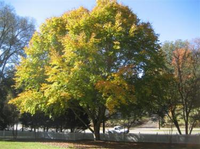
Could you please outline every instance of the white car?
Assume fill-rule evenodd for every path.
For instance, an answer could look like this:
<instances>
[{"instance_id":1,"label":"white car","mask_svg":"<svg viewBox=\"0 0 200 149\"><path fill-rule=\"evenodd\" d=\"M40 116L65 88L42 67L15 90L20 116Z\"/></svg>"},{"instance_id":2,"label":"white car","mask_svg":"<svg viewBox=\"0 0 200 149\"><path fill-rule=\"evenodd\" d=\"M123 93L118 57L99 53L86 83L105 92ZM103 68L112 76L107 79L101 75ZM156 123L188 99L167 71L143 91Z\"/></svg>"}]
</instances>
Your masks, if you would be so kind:
<instances>
[{"instance_id":1,"label":"white car","mask_svg":"<svg viewBox=\"0 0 200 149\"><path fill-rule=\"evenodd\" d=\"M129 131L129 130L121 126L115 126L115 127L107 130L107 133L128 133Z\"/></svg>"}]
</instances>

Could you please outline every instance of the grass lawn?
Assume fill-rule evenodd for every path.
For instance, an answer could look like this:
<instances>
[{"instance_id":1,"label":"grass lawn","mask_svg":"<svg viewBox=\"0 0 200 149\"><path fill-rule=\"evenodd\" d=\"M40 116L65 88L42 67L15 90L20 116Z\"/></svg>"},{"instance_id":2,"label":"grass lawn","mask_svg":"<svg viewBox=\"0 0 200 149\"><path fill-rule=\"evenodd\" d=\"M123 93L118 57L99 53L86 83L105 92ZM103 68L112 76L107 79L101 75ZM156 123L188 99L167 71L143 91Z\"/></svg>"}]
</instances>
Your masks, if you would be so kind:
<instances>
[{"instance_id":1,"label":"grass lawn","mask_svg":"<svg viewBox=\"0 0 200 149\"><path fill-rule=\"evenodd\" d=\"M59 141L53 142L54 141L46 142L33 142L9 141L0 141L0 149L101 149L99 148L104 149L200 149L200 146L194 145L178 145L173 144L173 145L168 144L144 143L132 143L119 142L99 141L75 141L61 142L63 141L57 142Z\"/></svg>"},{"instance_id":2,"label":"grass lawn","mask_svg":"<svg viewBox=\"0 0 200 149\"><path fill-rule=\"evenodd\" d=\"M61 147L59 147L48 145L43 144L39 142L23 142L7 141L0 141L0 149L61 149Z\"/></svg>"}]
</instances>

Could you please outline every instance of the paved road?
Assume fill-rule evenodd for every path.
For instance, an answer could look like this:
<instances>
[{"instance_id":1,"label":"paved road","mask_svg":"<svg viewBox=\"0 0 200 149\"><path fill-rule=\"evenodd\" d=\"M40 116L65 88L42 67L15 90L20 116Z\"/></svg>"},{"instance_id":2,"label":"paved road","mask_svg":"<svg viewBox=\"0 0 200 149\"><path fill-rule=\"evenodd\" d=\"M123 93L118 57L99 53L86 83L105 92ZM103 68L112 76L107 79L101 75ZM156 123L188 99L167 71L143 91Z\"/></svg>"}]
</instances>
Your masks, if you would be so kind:
<instances>
[{"instance_id":1,"label":"paved road","mask_svg":"<svg viewBox=\"0 0 200 149\"><path fill-rule=\"evenodd\" d=\"M176 128L175 127L173 128L163 128L159 129L158 127L158 123L159 122L150 120L144 124L140 125L140 126L135 128L131 128L129 131L129 133L136 133L151 134L179 134ZM200 136L200 128L194 128L192 134L199 134ZM85 132L91 132L90 130L86 130ZM183 133L184 135L184 129L181 129ZM107 131L110 128L106 128ZM102 133L103 131L101 130L100 132Z\"/></svg>"},{"instance_id":2,"label":"paved road","mask_svg":"<svg viewBox=\"0 0 200 149\"><path fill-rule=\"evenodd\" d=\"M178 134L178 130L177 132L176 128L170 129L172 128L161 128L159 131L159 128L131 128L129 132L130 133L135 133L139 134L137 133L146 134ZM196 128L194 129L192 134L199 134L200 136L200 128ZM88 133L92 132L89 130L84 131ZM108 129L110 128L106 128L106 130ZM182 129L183 131L181 132L184 132L184 130ZM100 132L102 133L102 129Z\"/></svg>"},{"instance_id":3,"label":"paved road","mask_svg":"<svg viewBox=\"0 0 200 149\"><path fill-rule=\"evenodd\" d=\"M171 128L173 129L169 128L161 128L160 130L157 128L132 128L131 130L130 128L130 133L137 133L152 134L178 134L178 132L176 128ZM192 133L193 134L199 134L200 136L200 128L195 128ZM184 129L182 129L182 132L184 132Z\"/></svg>"},{"instance_id":4,"label":"paved road","mask_svg":"<svg viewBox=\"0 0 200 149\"><path fill-rule=\"evenodd\" d=\"M130 133L139 133L154 134L178 134L178 132L176 128L175 127L173 128L163 128L159 129L158 122L159 121L155 121L149 120L149 121L142 125L136 128L134 128L130 129ZM195 128L192 133L193 134L200 134L200 128ZM181 130L183 133L184 135L184 128L181 128Z\"/></svg>"}]
</instances>

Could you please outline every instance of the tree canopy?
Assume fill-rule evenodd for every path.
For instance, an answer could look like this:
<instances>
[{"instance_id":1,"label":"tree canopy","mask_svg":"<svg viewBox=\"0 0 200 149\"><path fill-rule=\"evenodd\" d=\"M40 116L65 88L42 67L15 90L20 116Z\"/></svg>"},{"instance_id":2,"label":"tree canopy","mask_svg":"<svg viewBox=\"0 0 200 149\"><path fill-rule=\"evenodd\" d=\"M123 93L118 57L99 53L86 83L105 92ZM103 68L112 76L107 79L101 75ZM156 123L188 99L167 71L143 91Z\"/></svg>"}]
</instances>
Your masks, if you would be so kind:
<instances>
[{"instance_id":1,"label":"tree canopy","mask_svg":"<svg viewBox=\"0 0 200 149\"><path fill-rule=\"evenodd\" d=\"M175 125L181 135L182 133L180 126L181 125L180 120L184 121L185 130L185 134L191 134L194 127L199 120L200 116L200 106L199 102L200 90L200 56L199 58L200 50L200 40L196 39L192 44L192 42L177 40L176 42L172 43L167 42L163 45L162 50L166 55L166 59L167 73L172 76L168 83L169 87L166 87L165 92L164 100L163 100L165 104L168 108L168 113L167 111L169 117Z\"/></svg>"},{"instance_id":2,"label":"tree canopy","mask_svg":"<svg viewBox=\"0 0 200 149\"><path fill-rule=\"evenodd\" d=\"M90 11L82 7L65 13L60 17L54 17L49 19L40 27L40 31L35 33L29 43L29 46L25 48L26 57L23 57L21 63L17 66L17 70L15 79L17 88L22 88L25 90L19 96L10 102L14 104L23 112L29 112L33 113L38 110L48 113L49 109L56 113L58 113L67 108L76 108L73 103L78 103L89 116L93 123L94 129L89 128L95 135L96 139L100 139L99 130L102 122L105 116L105 111L108 110L110 114L115 112L119 109L121 105L128 105L137 101L137 95L135 87L136 80L148 76L152 76L160 71L162 64L162 56L159 48L158 39L151 26L150 23L141 22L135 14L127 7L117 3L115 0L97 0L97 5Z\"/></svg>"},{"instance_id":3,"label":"tree canopy","mask_svg":"<svg viewBox=\"0 0 200 149\"><path fill-rule=\"evenodd\" d=\"M9 73L9 68L15 64L19 62L19 56L24 54L23 49L28 43L35 29L35 27L33 21L29 18L20 17L17 15L12 7L1 2L0 5L0 84L2 81L2 79L6 77L7 73Z\"/></svg>"}]
</instances>

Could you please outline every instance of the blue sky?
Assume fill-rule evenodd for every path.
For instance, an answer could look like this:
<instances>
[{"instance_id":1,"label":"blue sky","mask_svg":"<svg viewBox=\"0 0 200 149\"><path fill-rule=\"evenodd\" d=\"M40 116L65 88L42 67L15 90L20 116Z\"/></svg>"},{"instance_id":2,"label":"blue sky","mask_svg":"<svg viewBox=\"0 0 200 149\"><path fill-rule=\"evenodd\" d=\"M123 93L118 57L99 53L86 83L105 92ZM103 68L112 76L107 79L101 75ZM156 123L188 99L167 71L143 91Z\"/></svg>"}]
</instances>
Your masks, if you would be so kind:
<instances>
[{"instance_id":1,"label":"blue sky","mask_svg":"<svg viewBox=\"0 0 200 149\"><path fill-rule=\"evenodd\" d=\"M162 43L167 40L169 41L173 41L177 39L187 40L191 40L195 38L200 37L200 0L118 0L118 2L128 6L133 12L137 14L139 18L143 21L149 21L152 25L156 33L159 34L159 39ZM96 0L4 0L5 3L12 5L15 9L17 14L21 16L25 16L32 17L36 20L37 27L46 20L44 19L54 16L61 16L64 12L83 6L91 10L95 6Z\"/></svg>"}]
</instances>

